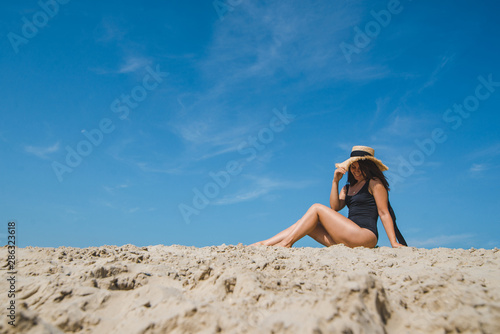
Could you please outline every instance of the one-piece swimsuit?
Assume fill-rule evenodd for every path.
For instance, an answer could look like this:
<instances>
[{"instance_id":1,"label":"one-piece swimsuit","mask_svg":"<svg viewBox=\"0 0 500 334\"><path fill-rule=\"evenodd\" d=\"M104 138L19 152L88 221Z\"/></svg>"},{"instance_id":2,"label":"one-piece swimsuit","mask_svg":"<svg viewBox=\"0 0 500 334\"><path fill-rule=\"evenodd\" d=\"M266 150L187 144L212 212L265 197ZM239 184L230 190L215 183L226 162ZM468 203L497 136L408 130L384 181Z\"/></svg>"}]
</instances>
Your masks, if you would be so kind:
<instances>
[{"instance_id":1,"label":"one-piece swimsuit","mask_svg":"<svg viewBox=\"0 0 500 334\"><path fill-rule=\"evenodd\" d=\"M378 239L377 221L378 219L378 211L375 200L372 194L368 191L369 180L367 180L361 189L355 194L351 196L347 195L349 189L347 188L346 196L345 201L349 209L348 218L354 222L360 227L368 229L374 233Z\"/></svg>"}]
</instances>

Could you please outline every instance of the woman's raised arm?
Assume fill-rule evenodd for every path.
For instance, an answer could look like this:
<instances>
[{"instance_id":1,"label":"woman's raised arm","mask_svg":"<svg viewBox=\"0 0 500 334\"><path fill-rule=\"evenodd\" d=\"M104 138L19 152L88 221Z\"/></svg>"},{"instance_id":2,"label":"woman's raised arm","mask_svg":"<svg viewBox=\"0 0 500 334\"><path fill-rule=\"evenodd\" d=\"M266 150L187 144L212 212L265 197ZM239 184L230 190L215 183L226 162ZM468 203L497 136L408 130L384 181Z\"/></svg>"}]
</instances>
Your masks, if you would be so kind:
<instances>
[{"instance_id":1,"label":"woman's raised arm","mask_svg":"<svg viewBox=\"0 0 500 334\"><path fill-rule=\"evenodd\" d=\"M339 182L343 176L346 172L346 168L337 168L335 171L333 180L332 185L330 197L330 206L332 210L339 211L345 207L345 189L344 187L339 195L338 185L339 187Z\"/></svg>"}]
</instances>

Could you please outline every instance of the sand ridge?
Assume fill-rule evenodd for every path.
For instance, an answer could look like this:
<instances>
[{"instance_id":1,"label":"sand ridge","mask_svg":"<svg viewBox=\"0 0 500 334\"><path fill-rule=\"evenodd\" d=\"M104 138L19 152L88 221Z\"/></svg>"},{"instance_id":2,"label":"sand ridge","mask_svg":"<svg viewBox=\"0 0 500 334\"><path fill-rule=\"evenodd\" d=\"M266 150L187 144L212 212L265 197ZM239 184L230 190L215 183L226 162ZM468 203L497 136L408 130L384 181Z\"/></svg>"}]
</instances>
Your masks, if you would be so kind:
<instances>
[{"instance_id":1,"label":"sand ridge","mask_svg":"<svg viewBox=\"0 0 500 334\"><path fill-rule=\"evenodd\" d=\"M402 248L353 249L340 245L324 248L309 248L247 247L240 244L198 248L177 245L138 247L133 245L78 248L67 247L49 248L26 247L18 249L17 327L13 328L2 318L0 333L288 333L500 333L500 250L438 248L434 249ZM1 280L0 291L7 291L7 280ZM0 250L1 258L6 258L7 251L5 247Z\"/></svg>"}]
</instances>

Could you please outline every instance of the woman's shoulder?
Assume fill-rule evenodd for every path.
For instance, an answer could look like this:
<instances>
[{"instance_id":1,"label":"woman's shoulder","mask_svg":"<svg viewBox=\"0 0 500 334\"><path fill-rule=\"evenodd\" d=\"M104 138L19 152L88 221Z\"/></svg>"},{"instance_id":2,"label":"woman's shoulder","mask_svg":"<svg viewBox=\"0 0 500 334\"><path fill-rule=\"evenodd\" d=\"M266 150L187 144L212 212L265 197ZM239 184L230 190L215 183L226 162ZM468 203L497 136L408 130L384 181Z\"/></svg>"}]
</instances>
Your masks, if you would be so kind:
<instances>
[{"instance_id":1,"label":"woman's shoulder","mask_svg":"<svg viewBox=\"0 0 500 334\"><path fill-rule=\"evenodd\" d=\"M384 186L382 182L379 178L375 177L374 177L369 180L369 188L372 189L378 185L380 185Z\"/></svg>"}]
</instances>

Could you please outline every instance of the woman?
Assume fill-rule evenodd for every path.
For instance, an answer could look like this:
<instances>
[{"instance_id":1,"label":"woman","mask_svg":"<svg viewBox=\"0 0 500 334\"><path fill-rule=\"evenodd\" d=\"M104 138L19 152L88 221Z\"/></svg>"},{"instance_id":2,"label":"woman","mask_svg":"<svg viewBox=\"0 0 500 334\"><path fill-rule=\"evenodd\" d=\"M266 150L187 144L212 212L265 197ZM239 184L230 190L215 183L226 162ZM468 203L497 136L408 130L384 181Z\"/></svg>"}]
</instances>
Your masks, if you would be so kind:
<instances>
[{"instance_id":1,"label":"woman","mask_svg":"<svg viewBox=\"0 0 500 334\"><path fill-rule=\"evenodd\" d=\"M357 247L362 246L372 248L376 246L378 241L377 220L380 217L392 247L400 247L406 245L395 223L395 217L388 201L388 195L389 185L382 171L389 170L382 162L374 157L374 149L364 146L354 146L351 153L351 157L342 163L336 165L330 198L330 207L320 204L313 204L299 221L291 226L269 239L252 244L257 245L292 247L294 243L306 235L310 236L323 245L328 246L340 243L350 247ZM342 188L340 195L338 190L339 182L346 172L348 172L348 184ZM348 218L337 212L343 209L346 205L350 208Z\"/></svg>"}]
</instances>

